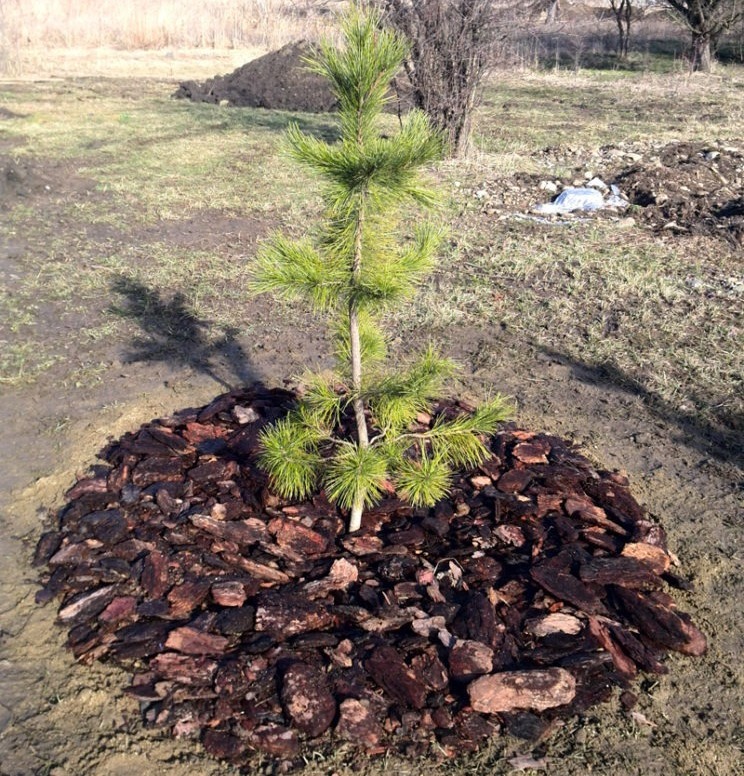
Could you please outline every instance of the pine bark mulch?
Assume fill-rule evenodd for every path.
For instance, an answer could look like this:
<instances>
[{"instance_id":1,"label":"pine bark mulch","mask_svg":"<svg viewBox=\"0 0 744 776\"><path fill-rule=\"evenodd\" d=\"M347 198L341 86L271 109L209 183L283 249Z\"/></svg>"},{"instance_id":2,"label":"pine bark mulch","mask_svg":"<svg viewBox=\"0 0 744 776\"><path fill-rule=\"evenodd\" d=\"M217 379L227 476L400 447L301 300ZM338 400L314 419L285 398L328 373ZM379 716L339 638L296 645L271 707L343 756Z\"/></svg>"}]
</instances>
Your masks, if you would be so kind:
<instances>
[{"instance_id":1,"label":"pine bark mulch","mask_svg":"<svg viewBox=\"0 0 744 776\"><path fill-rule=\"evenodd\" d=\"M71 487L53 530L41 535L34 562L45 569L39 603L61 598L58 620L69 632L67 644L79 662L108 661L133 672L127 693L140 702L144 723L168 727L174 735L198 737L211 754L244 765L256 751L287 761L327 743L350 742L360 753L377 754L393 749L411 756L431 750L452 754L473 750L501 730L532 740L546 736L559 721L609 698L616 687L628 689L639 672L664 673L667 652L703 655L707 642L688 615L678 610L667 589L688 584L673 573L663 528L649 519L630 493L626 476L597 470L563 439L509 428L493 437L492 456L477 470L457 474L450 497L430 509L413 509L390 494L364 517L361 532L344 534L345 517L320 494L304 503L285 503L269 490L254 458L259 428L284 414L294 398L289 392L257 386L150 423L110 444L100 455L105 462ZM442 401L433 414L468 411L466 406ZM421 430L434 419L421 415Z\"/></svg>"}]
</instances>

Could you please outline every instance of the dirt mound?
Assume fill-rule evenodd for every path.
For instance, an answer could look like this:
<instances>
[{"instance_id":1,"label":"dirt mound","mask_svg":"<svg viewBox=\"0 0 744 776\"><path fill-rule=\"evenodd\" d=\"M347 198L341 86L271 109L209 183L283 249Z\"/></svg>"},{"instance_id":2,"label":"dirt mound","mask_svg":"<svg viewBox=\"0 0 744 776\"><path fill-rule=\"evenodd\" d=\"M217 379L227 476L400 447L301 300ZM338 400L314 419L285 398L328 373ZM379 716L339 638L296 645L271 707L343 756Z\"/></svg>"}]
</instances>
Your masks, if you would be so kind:
<instances>
[{"instance_id":1,"label":"dirt mound","mask_svg":"<svg viewBox=\"0 0 744 776\"><path fill-rule=\"evenodd\" d=\"M42 174L38 171L33 163L27 160L0 157L0 206L14 201L18 198L30 197L37 193L49 190L49 184Z\"/></svg>"},{"instance_id":2,"label":"dirt mound","mask_svg":"<svg viewBox=\"0 0 744 776\"><path fill-rule=\"evenodd\" d=\"M744 245L744 151L735 147L697 143L670 143L616 174L614 181L631 203L642 207L642 218L654 228L686 233L722 235L738 246Z\"/></svg>"},{"instance_id":3,"label":"dirt mound","mask_svg":"<svg viewBox=\"0 0 744 776\"><path fill-rule=\"evenodd\" d=\"M176 735L198 737L212 754L244 765L255 751L300 764L302 752L345 741L370 754L396 749L412 757L430 750L451 756L476 748L501 729L530 740L544 737L563 719L611 696L613 686L627 687L640 670L662 674L667 650L698 656L706 650L705 638L662 588L686 583L671 574L663 529L646 518L621 475L598 471L559 438L509 429L493 437L492 456L480 469L455 475L451 497L431 509L412 509L391 495L365 514L361 532L343 534L344 516L321 495L294 505L272 495L254 461L259 428L286 413L293 395L256 387L250 391L223 395L209 405L154 422L110 445L104 453L107 463L72 487L56 529L41 536L34 562L50 566L38 602L64 597L58 619L69 631L68 645L81 663L103 658L135 671L127 693L141 702L144 722L167 727ZM448 401L422 420L420 429L467 409ZM631 707L636 697L628 691L622 701Z\"/></svg>"},{"instance_id":4,"label":"dirt mound","mask_svg":"<svg viewBox=\"0 0 744 776\"><path fill-rule=\"evenodd\" d=\"M54 197L77 195L84 192L91 193L95 187L94 181L78 176L71 161L50 159L41 160L18 156L0 154L0 210L10 209L22 201L48 200Z\"/></svg>"},{"instance_id":5,"label":"dirt mound","mask_svg":"<svg viewBox=\"0 0 744 776\"><path fill-rule=\"evenodd\" d=\"M304 41L288 44L279 50L247 63L228 75L215 77L203 83L192 81L182 82L172 97L216 104L226 101L231 106L260 108L317 113L330 112L336 108L337 102L326 79L307 70L304 59L310 52L310 45Z\"/></svg>"}]
</instances>

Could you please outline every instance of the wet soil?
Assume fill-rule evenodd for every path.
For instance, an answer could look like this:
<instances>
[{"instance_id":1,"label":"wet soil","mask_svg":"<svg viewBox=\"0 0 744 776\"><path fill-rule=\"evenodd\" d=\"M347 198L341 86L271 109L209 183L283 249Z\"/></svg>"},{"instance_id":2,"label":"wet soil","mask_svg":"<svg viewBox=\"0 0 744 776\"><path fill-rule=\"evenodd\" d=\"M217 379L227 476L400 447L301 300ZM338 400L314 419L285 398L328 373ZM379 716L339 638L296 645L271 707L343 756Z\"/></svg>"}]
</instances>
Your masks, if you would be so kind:
<instances>
[{"instance_id":1,"label":"wet soil","mask_svg":"<svg viewBox=\"0 0 744 776\"><path fill-rule=\"evenodd\" d=\"M633 165L615 173L612 178L631 203L641 209L643 220L656 230L671 230L678 233L718 235L728 240L736 247L744 247L744 150L730 146L699 143L670 143Z\"/></svg>"},{"instance_id":2,"label":"wet soil","mask_svg":"<svg viewBox=\"0 0 744 776\"><path fill-rule=\"evenodd\" d=\"M610 705L565 723L564 732L535 747L507 737L491 754L490 767L495 774L511 771L501 755L535 751L553 760L555 773L585 774L589 762L605 769L631 761L639 771L690 774L712 772L699 762L737 762L736 714L742 679L739 655L743 647L737 602L742 594L740 564L735 549L741 541L739 471L716 460L684 429L654 416L638 397L602 382L599 377L525 348L507 371L498 366L514 348L492 346L487 364L483 362L484 331L455 330L449 351L463 359L479 354L467 383L474 394L495 386L520 398L520 421L571 438L605 467L626 469L632 481L634 494L668 530L671 550L682 560L678 572L694 579L695 590L679 595L680 604L702 623L711 644L709 656L693 662L672 660L668 676L642 684L635 718L621 708L616 696ZM213 397L218 387L206 374L165 364L134 364L124 378L113 373L94 391L35 390L4 396L4 418L23 418L2 428L2 447L16 452L21 471L13 479L17 489L3 503L3 649L2 773L30 774L51 763L55 774L124 774L156 767L172 774L226 772L190 740L175 740L141 726L139 702L122 694L132 676L108 666L79 667L64 648L65 634L56 626L53 608L36 606L37 573L29 566L37 538L47 526L46 508L63 503L63 493L92 460L103 439L137 427L140 422ZM267 358L259 357L253 366L275 385L284 367L275 343L288 340L292 324L285 322L280 333L259 334ZM340 773L377 772L368 763L355 761L342 749L329 766ZM41 418L61 407L71 416L68 428L61 436L50 435ZM328 762L308 766L308 773L330 773ZM431 767L406 764L409 773L424 773Z\"/></svg>"},{"instance_id":3,"label":"wet soil","mask_svg":"<svg viewBox=\"0 0 744 776\"><path fill-rule=\"evenodd\" d=\"M557 219L576 217L611 218L632 218L638 225L658 233L681 237L693 235L712 236L723 240L734 250L740 250L744 244L744 148L716 143L673 142L660 146L652 144L628 144L603 147L589 157L583 152L572 155L562 150L548 148L536 153L542 163L560 164L574 171L560 179L546 179L544 175L520 173L498 182L485 182L478 192L484 211L490 213L527 213L537 203L549 201L552 193L568 187L583 187L596 176L608 186L614 183L631 207L624 210L613 208L588 214L579 212L553 217Z\"/></svg>"}]
</instances>

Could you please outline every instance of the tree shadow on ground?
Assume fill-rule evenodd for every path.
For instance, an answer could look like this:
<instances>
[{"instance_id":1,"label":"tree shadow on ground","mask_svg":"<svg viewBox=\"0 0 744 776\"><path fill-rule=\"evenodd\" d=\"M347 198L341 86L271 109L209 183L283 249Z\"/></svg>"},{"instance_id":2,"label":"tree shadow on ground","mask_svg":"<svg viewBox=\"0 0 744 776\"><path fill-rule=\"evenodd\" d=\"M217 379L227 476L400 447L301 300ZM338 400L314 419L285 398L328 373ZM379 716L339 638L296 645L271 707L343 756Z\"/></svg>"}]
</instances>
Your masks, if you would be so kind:
<instances>
[{"instance_id":1,"label":"tree shadow on ground","mask_svg":"<svg viewBox=\"0 0 744 776\"><path fill-rule=\"evenodd\" d=\"M704 454L744 468L744 414L718 405L712 405L703 397L696 395L689 397L696 409L685 410L662 398L642 383L613 364L591 365L545 346L539 346L539 350L560 363L570 367L574 378L588 384L601 385L636 395L642 398L650 412L665 422L677 427L681 431L679 441Z\"/></svg>"},{"instance_id":2,"label":"tree shadow on ground","mask_svg":"<svg viewBox=\"0 0 744 776\"><path fill-rule=\"evenodd\" d=\"M176 366L185 366L208 376L227 390L251 384L258 379L250 367L245 351L237 339L239 330L233 327L225 327L215 336L210 322L200 318L190 309L183 294L179 292L167 299L157 290L149 288L135 278L120 276L113 281L111 289L121 300L119 304L112 305L111 310L117 316L136 321L143 333L133 338L123 357L125 362L163 362Z\"/></svg>"},{"instance_id":3,"label":"tree shadow on ground","mask_svg":"<svg viewBox=\"0 0 744 776\"><path fill-rule=\"evenodd\" d=\"M229 110L239 111L239 123L247 129L268 129L282 135L291 125L297 125L300 130L321 140L332 143L338 141L341 136L340 126L335 118L337 114L311 114L259 108L230 108Z\"/></svg>"},{"instance_id":4,"label":"tree shadow on ground","mask_svg":"<svg viewBox=\"0 0 744 776\"><path fill-rule=\"evenodd\" d=\"M269 134L281 136L291 124L297 125L304 133L327 142L336 142L340 137L340 129L336 124L325 120L314 114L306 114L257 108L224 108L206 103L199 103L197 110L202 111L201 121L191 128L183 128L176 131L170 131L137 140L136 145L137 149L143 149L186 139L213 136L217 142L221 133L237 129L242 131L267 130ZM97 141L96 149L105 147L107 141ZM231 115L218 114L217 111L229 111ZM209 109L215 109L213 114Z\"/></svg>"}]
</instances>

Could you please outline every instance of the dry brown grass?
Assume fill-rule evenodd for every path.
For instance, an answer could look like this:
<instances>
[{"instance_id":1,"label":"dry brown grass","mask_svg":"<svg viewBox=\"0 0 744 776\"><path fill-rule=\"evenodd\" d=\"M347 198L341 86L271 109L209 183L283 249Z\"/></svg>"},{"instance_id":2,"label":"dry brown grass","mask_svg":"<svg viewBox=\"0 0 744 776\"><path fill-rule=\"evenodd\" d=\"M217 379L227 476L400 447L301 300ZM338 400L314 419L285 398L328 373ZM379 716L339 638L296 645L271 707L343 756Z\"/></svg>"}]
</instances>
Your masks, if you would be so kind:
<instances>
[{"instance_id":1,"label":"dry brown grass","mask_svg":"<svg viewBox=\"0 0 744 776\"><path fill-rule=\"evenodd\" d=\"M111 74L100 70L111 57L111 53L163 50L174 51L190 50L267 51L301 38L315 39L328 30L338 0L115 0L1 0L0 5L0 73L20 74L32 72L39 74L54 72L56 65L86 60L92 63L96 74Z\"/></svg>"}]
</instances>

